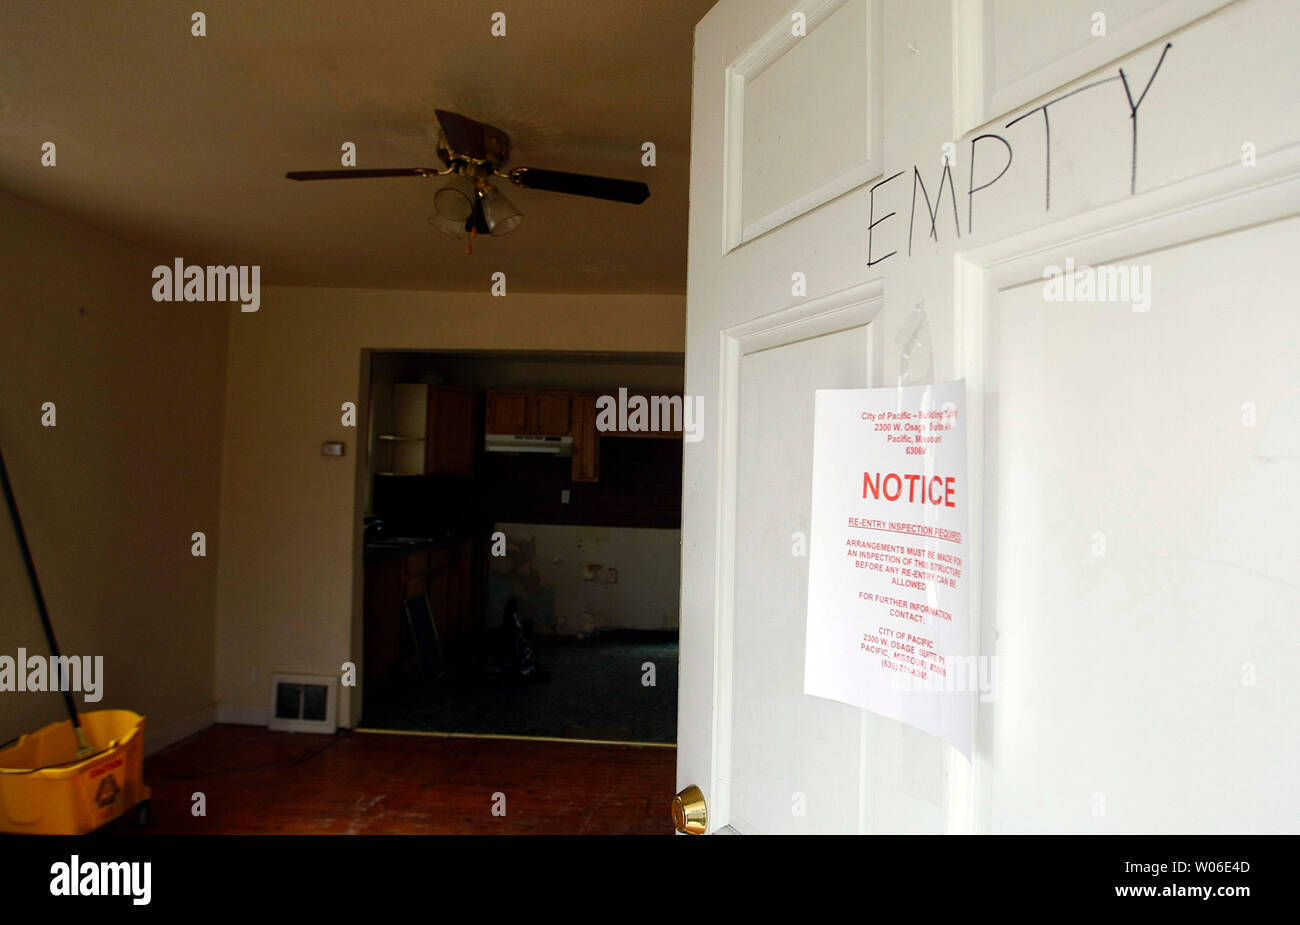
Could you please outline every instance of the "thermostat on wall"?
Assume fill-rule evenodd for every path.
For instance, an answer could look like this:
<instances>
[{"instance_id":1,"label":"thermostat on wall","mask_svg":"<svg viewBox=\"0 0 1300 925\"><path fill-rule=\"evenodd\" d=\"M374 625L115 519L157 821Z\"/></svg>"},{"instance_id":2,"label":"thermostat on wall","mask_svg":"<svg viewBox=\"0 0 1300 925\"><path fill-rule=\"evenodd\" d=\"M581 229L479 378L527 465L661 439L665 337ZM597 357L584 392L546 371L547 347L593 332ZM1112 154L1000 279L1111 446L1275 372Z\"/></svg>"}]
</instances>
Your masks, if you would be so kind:
<instances>
[{"instance_id":1,"label":"thermostat on wall","mask_svg":"<svg viewBox=\"0 0 1300 925\"><path fill-rule=\"evenodd\" d=\"M325 456L344 456L344 443L341 441L327 441L322 444L321 454Z\"/></svg>"}]
</instances>

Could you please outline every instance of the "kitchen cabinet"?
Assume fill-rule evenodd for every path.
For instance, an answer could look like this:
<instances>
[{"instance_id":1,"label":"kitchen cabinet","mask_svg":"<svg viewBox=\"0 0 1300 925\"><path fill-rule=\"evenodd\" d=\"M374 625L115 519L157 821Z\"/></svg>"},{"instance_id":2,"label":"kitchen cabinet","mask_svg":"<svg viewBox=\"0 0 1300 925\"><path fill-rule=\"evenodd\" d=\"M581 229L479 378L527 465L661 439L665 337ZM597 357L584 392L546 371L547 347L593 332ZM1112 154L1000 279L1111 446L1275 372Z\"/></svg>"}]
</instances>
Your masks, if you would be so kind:
<instances>
[{"instance_id":1,"label":"kitchen cabinet","mask_svg":"<svg viewBox=\"0 0 1300 925\"><path fill-rule=\"evenodd\" d=\"M475 395L472 389L447 386L429 386L425 474L433 476L472 477L476 447Z\"/></svg>"},{"instance_id":2,"label":"kitchen cabinet","mask_svg":"<svg viewBox=\"0 0 1300 925\"><path fill-rule=\"evenodd\" d=\"M444 655L455 652L473 628L470 592L473 542L467 538L403 552L386 551L365 563L364 614L364 661L366 677L375 681L398 677L403 668L415 666L416 651L407 626L404 604L408 598L424 593L428 596L436 630Z\"/></svg>"},{"instance_id":3,"label":"kitchen cabinet","mask_svg":"<svg viewBox=\"0 0 1300 925\"><path fill-rule=\"evenodd\" d=\"M577 483L594 483L599 481L599 455L600 439L596 427L597 408L596 403L597 395L578 395L574 397L573 408L574 428L571 464L571 481Z\"/></svg>"},{"instance_id":4,"label":"kitchen cabinet","mask_svg":"<svg viewBox=\"0 0 1300 925\"><path fill-rule=\"evenodd\" d=\"M533 392L529 394L529 408L531 415L530 425L535 429L530 432L542 435L572 435L572 395L567 393Z\"/></svg>"},{"instance_id":5,"label":"kitchen cabinet","mask_svg":"<svg viewBox=\"0 0 1300 925\"><path fill-rule=\"evenodd\" d=\"M489 434L561 436L573 434L573 394L569 392L548 391L487 390L486 395L485 428Z\"/></svg>"},{"instance_id":6,"label":"kitchen cabinet","mask_svg":"<svg viewBox=\"0 0 1300 925\"><path fill-rule=\"evenodd\" d=\"M379 403L375 410L380 432L375 435L372 468L376 474L472 477L477 443L475 405L475 393L471 389L452 386L408 383L393 383L386 403Z\"/></svg>"},{"instance_id":7,"label":"kitchen cabinet","mask_svg":"<svg viewBox=\"0 0 1300 925\"><path fill-rule=\"evenodd\" d=\"M682 396L674 396L677 415L675 421L660 421L660 430L618 431L602 434L596 427L598 394L550 391L508 390L487 390L486 395L485 429L487 433L544 436L573 436L570 480L575 483L598 483L599 477L600 443L602 436L610 436L652 439L682 439L682 431L661 429L681 422ZM668 414L661 397L632 392L626 399L641 398L648 409L655 398L661 399L654 407L661 414Z\"/></svg>"},{"instance_id":8,"label":"kitchen cabinet","mask_svg":"<svg viewBox=\"0 0 1300 925\"><path fill-rule=\"evenodd\" d=\"M487 433L498 434L527 434L528 413L527 415L528 393L521 391L507 391L487 390L485 398L485 428Z\"/></svg>"},{"instance_id":9,"label":"kitchen cabinet","mask_svg":"<svg viewBox=\"0 0 1300 925\"><path fill-rule=\"evenodd\" d=\"M452 549L448 572L447 597L447 610L449 625L449 632L455 637L465 637L472 629L472 556L473 542L465 541L458 544Z\"/></svg>"},{"instance_id":10,"label":"kitchen cabinet","mask_svg":"<svg viewBox=\"0 0 1300 925\"><path fill-rule=\"evenodd\" d=\"M377 680L392 677L400 664L400 652L404 631L403 601L406 589L402 569L403 561L399 556L366 563L364 579L364 671L366 679Z\"/></svg>"},{"instance_id":11,"label":"kitchen cabinet","mask_svg":"<svg viewBox=\"0 0 1300 925\"><path fill-rule=\"evenodd\" d=\"M602 433L596 426L598 414L597 404L598 394L580 394L573 397L573 451L571 463L571 481L575 483L599 483L601 437L612 436L623 438L662 439L682 439L681 430L635 431L627 430ZM647 407L652 396L646 395ZM661 427L670 422L660 422Z\"/></svg>"}]
</instances>

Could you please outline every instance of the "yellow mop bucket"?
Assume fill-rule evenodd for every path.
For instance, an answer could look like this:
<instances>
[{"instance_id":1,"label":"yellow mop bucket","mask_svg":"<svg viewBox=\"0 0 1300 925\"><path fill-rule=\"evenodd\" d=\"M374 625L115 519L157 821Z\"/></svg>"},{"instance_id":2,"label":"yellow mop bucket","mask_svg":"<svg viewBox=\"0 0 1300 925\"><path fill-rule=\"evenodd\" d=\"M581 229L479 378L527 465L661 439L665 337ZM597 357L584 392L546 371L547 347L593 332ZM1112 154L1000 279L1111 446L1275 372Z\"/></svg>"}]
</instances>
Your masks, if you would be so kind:
<instances>
[{"instance_id":1,"label":"yellow mop bucket","mask_svg":"<svg viewBox=\"0 0 1300 925\"><path fill-rule=\"evenodd\" d=\"M128 710L105 710L80 714L66 678L52 689L60 689L69 720L47 726L0 749L0 833L81 834L102 826L138 805L138 822L148 823L150 790L142 784L144 717ZM51 657L61 656L2 452L0 456L0 483Z\"/></svg>"},{"instance_id":2,"label":"yellow mop bucket","mask_svg":"<svg viewBox=\"0 0 1300 925\"><path fill-rule=\"evenodd\" d=\"M105 710L79 714L83 731L94 751L91 755L78 759L78 744L71 720L54 723L18 739L16 743L0 751L0 832L42 834L82 834L103 826L138 804L140 821L147 821L150 791L143 783L144 717L127 710Z\"/></svg>"}]
</instances>

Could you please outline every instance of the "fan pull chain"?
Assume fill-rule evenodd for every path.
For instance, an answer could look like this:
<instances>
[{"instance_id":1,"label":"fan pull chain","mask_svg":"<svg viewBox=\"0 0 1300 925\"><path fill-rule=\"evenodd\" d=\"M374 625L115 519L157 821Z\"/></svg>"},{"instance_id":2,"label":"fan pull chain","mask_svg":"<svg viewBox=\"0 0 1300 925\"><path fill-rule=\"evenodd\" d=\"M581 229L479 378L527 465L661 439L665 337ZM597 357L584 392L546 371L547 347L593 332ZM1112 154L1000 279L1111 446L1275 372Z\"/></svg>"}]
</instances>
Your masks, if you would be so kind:
<instances>
[{"instance_id":1,"label":"fan pull chain","mask_svg":"<svg viewBox=\"0 0 1300 925\"><path fill-rule=\"evenodd\" d=\"M470 228L469 237L467 241L467 247L466 252L467 256L472 255L472 246L474 238L477 233L477 228Z\"/></svg>"}]
</instances>

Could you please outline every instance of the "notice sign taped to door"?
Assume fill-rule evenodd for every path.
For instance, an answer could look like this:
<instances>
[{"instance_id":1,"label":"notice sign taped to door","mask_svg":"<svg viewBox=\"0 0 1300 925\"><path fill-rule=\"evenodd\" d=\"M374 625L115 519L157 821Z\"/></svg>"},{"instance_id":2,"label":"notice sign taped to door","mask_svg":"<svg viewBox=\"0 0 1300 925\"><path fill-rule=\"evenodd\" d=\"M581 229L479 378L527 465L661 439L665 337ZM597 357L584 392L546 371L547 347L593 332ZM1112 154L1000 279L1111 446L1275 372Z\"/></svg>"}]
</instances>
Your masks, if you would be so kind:
<instances>
[{"instance_id":1,"label":"notice sign taped to door","mask_svg":"<svg viewBox=\"0 0 1300 925\"><path fill-rule=\"evenodd\" d=\"M970 758L972 720L978 691L969 614L968 516L970 491L966 476L965 382L860 390L817 390L816 395L804 693L851 704L901 721L942 738Z\"/></svg>"}]
</instances>

